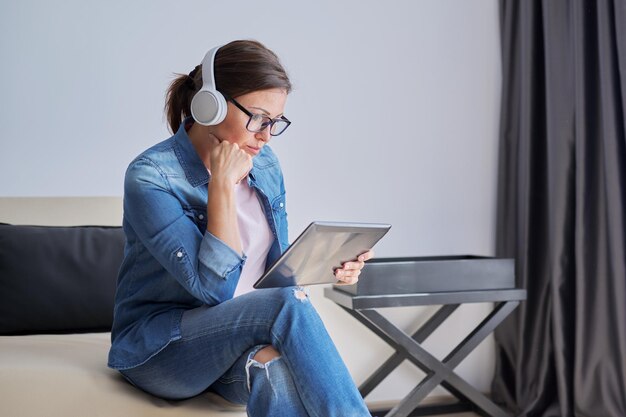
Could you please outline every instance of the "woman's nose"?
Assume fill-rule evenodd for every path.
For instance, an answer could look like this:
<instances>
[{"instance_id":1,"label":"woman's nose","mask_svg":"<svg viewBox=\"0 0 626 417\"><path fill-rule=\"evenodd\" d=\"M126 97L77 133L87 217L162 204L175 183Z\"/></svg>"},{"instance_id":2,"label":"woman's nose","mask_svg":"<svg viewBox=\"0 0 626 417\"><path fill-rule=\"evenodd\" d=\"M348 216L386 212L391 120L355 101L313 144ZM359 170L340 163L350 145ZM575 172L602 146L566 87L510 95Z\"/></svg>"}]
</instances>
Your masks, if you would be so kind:
<instances>
[{"instance_id":1,"label":"woman's nose","mask_svg":"<svg viewBox=\"0 0 626 417\"><path fill-rule=\"evenodd\" d=\"M256 138L264 141L265 142L269 142L271 138L270 131L271 126L267 126L266 128L261 131L256 133L255 136Z\"/></svg>"}]
</instances>

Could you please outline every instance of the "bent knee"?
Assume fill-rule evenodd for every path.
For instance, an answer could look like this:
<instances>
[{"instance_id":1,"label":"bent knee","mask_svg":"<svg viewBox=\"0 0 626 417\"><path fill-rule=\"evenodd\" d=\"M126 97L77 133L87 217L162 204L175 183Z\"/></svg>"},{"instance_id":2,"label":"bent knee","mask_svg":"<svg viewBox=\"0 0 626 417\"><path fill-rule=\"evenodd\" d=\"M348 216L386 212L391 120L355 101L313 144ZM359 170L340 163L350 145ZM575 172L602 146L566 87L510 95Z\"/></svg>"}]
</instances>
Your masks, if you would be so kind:
<instances>
[{"instance_id":1,"label":"bent knee","mask_svg":"<svg viewBox=\"0 0 626 417\"><path fill-rule=\"evenodd\" d=\"M288 302L291 301L307 301L309 297L309 291L306 287L298 286L292 286L290 287L272 288L265 290L270 297L284 301Z\"/></svg>"},{"instance_id":2,"label":"bent knee","mask_svg":"<svg viewBox=\"0 0 626 417\"><path fill-rule=\"evenodd\" d=\"M303 287L296 287L292 289L292 294L297 300L302 301L306 301L308 298L308 290L307 290Z\"/></svg>"}]
</instances>

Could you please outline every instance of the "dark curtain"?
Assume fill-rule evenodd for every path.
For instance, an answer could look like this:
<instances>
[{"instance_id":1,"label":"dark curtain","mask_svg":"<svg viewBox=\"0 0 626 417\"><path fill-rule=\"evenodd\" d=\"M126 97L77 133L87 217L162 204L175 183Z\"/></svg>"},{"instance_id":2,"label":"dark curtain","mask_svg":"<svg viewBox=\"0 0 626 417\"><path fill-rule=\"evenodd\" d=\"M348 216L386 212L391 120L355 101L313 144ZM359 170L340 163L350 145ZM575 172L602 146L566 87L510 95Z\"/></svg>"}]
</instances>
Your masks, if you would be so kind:
<instances>
[{"instance_id":1,"label":"dark curtain","mask_svg":"<svg viewBox=\"0 0 626 417\"><path fill-rule=\"evenodd\" d=\"M497 256L516 258L517 283L528 290L528 300L496 331L497 363L492 389L493 398L520 416L550 416L626 417L626 169L626 0L603 1L565 0L501 0L500 9L503 68L497 230Z\"/></svg>"}]
</instances>

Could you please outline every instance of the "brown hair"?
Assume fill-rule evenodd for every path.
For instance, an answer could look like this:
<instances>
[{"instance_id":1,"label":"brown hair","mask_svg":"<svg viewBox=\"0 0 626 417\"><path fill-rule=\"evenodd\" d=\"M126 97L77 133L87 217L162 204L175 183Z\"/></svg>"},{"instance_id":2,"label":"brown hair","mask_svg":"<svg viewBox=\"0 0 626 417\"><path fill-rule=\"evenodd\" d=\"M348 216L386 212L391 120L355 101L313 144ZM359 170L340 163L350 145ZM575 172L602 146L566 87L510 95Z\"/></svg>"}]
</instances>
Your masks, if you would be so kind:
<instances>
[{"instance_id":1,"label":"brown hair","mask_svg":"<svg viewBox=\"0 0 626 417\"><path fill-rule=\"evenodd\" d=\"M234 98L255 91L276 88L282 89L289 93L292 86L287 74L276 54L257 41L249 40L237 40L222 46L216 53L214 64L214 72L216 88L223 94ZM177 76L171 83L166 93L165 111L171 132L176 132L185 118L191 116L190 106L193 95L203 86L201 64L188 74L176 74Z\"/></svg>"}]
</instances>

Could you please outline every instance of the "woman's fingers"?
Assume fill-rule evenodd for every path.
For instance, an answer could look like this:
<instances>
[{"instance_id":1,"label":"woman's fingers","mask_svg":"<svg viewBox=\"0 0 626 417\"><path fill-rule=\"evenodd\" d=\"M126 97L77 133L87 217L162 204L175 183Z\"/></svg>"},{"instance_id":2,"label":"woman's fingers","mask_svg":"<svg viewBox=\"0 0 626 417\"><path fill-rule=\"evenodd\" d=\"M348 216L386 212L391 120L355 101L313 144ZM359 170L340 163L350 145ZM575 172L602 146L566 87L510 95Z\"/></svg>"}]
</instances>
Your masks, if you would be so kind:
<instances>
[{"instance_id":1,"label":"woman's fingers","mask_svg":"<svg viewBox=\"0 0 626 417\"><path fill-rule=\"evenodd\" d=\"M347 262L343 264L342 269L349 270L354 270L358 269L359 270L363 268L365 264L361 261L350 261L352 262Z\"/></svg>"},{"instance_id":2,"label":"woman's fingers","mask_svg":"<svg viewBox=\"0 0 626 417\"><path fill-rule=\"evenodd\" d=\"M339 284L344 284L348 285L356 283L361 272L361 268L347 268L348 264L361 264L357 262L351 262L344 264L344 267L335 269L335 276L339 282Z\"/></svg>"},{"instance_id":3,"label":"woman's fingers","mask_svg":"<svg viewBox=\"0 0 626 417\"><path fill-rule=\"evenodd\" d=\"M356 283L361 272L361 270L350 270L338 269L335 271L335 275L338 281L338 284L350 285Z\"/></svg>"},{"instance_id":4,"label":"woman's fingers","mask_svg":"<svg viewBox=\"0 0 626 417\"><path fill-rule=\"evenodd\" d=\"M213 149L211 156L211 173L213 178L221 179L225 179L230 183L235 184L242 180L252 168L252 157L247 153L240 149L238 145L225 140L218 143Z\"/></svg>"},{"instance_id":5,"label":"woman's fingers","mask_svg":"<svg viewBox=\"0 0 626 417\"><path fill-rule=\"evenodd\" d=\"M370 250L360 255L359 254L358 260L363 262L373 258L374 256L375 255L373 250L371 248Z\"/></svg>"},{"instance_id":6,"label":"woman's fingers","mask_svg":"<svg viewBox=\"0 0 626 417\"><path fill-rule=\"evenodd\" d=\"M348 268L342 267L344 268L339 268L335 270L336 274L338 274L342 276L358 276L361 272L362 268Z\"/></svg>"},{"instance_id":7,"label":"woman's fingers","mask_svg":"<svg viewBox=\"0 0 626 417\"><path fill-rule=\"evenodd\" d=\"M365 266L365 261L374 258L374 253L372 249L362 254L357 257L357 261L351 261L344 263L342 267L335 270L335 275L339 282L337 283L340 285L348 285L356 283L363 267Z\"/></svg>"}]
</instances>

